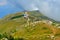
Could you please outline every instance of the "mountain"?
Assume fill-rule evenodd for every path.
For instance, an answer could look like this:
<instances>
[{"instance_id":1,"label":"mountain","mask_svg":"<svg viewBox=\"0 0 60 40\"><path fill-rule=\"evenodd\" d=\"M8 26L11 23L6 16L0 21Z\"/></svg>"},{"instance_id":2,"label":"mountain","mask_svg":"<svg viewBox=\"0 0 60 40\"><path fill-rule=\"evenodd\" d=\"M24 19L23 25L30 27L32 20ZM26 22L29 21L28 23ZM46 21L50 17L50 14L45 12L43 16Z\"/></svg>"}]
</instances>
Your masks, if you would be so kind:
<instances>
[{"instance_id":1,"label":"mountain","mask_svg":"<svg viewBox=\"0 0 60 40\"><path fill-rule=\"evenodd\" d=\"M24 13L26 12L19 12L14 14L10 14L1 19L0 20L0 33L3 34L5 33L10 34L15 38L24 38L24 40L26 39L27 40L40 40L40 36L41 38L41 40L53 40L49 37L47 37L48 35L51 36L53 35L57 37L57 36L60 37L59 34L60 36L60 28L58 28L51 24L49 24L49 22L44 23L45 20L48 20L52 22L53 23L54 22L56 21L54 21L51 19L45 16L38 11L31 11L26 13L30 14L29 15L29 20L30 18L29 22L25 17L24 19ZM56 23L56 24L57 24L58 23Z\"/></svg>"}]
</instances>

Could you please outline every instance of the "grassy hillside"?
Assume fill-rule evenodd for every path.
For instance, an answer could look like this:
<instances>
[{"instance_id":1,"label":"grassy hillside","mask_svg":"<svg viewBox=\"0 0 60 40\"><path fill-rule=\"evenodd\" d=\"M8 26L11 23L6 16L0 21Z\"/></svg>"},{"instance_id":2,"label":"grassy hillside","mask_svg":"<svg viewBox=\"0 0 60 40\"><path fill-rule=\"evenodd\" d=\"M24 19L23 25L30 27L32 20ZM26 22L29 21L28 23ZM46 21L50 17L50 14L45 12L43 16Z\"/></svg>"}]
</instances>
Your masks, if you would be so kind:
<instances>
[{"instance_id":1,"label":"grassy hillside","mask_svg":"<svg viewBox=\"0 0 60 40\"><path fill-rule=\"evenodd\" d=\"M60 28L57 28L56 24L59 24L54 22L56 21L53 21L52 20L52 19L49 18L45 16L38 11L30 11L32 12L28 12L30 20L27 24L27 19L26 19L22 16L20 16L24 14L24 12L19 12L15 14L11 14L6 16L2 19L0 21L0 34L2 34L4 36L2 38L7 36L8 40L12 40L10 38L11 35L14 39L15 40L54 40L55 37L56 40L60 40L59 38L60 36ZM51 23L53 24L49 24L49 22L45 22L47 23L43 22L46 20L51 20L53 22ZM50 37L55 36L52 38ZM58 25L59 27L60 25L60 24ZM28 23L29 23L29 24L28 25ZM1 38L1 35L0 36Z\"/></svg>"}]
</instances>

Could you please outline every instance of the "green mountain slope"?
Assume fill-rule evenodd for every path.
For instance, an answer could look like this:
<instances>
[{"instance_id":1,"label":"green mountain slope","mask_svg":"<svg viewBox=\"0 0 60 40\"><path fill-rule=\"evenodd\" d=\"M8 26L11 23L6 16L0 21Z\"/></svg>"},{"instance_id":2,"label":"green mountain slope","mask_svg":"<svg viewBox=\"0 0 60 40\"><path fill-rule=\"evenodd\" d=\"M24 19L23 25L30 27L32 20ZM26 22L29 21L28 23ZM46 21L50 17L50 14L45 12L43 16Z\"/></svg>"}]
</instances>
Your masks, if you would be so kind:
<instances>
[{"instance_id":1,"label":"green mountain slope","mask_svg":"<svg viewBox=\"0 0 60 40\"><path fill-rule=\"evenodd\" d=\"M5 16L0 22L0 26L2 27L0 28L0 32L4 32L4 31L10 31L11 29L15 29L16 26L24 25L24 23L26 23L27 19L24 19L23 14L24 14L24 12L19 12L15 14L10 14L10 15ZM32 22L32 21L38 21L38 20L41 20L45 18L41 18L41 16L44 16L39 12L37 11L28 12L29 13L30 20ZM12 28L10 29L10 28ZM22 17L21 16L22 16ZM3 29L3 30L2 29ZM2 31L1 31L2 30Z\"/></svg>"},{"instance_id":2,"label":"green mountain slope","mask_svg":"<svg viewBox=\"0 0 60 40\"><path fill-rule=\"evenodd\" d=\"M50 35L54 35L55 36L56 35L60 35L60 31L59 33L60 29L56 27L51 24L51 25L47 23L44 23L43 20L50 20L54 22L55 22L55 21L45 16L38 11L30 11L32 12L27 12L29 15L30 21L26 20L28 19L25 19L23 15L24 15L24 12L19 12L15 14L11 14L6 16L2 19L0 21L0 33L2 34L7 33L11 34L14 38L26 38L23 40L27 39L26 40L46 40L44 39L48 40L52 40L50 37ZM48 36L49 34L49 37L46 36ZM28 23L26 22L28 21ZM40 23L40 21L41 21L41 22ZM41 36L41 39L40 38ZM59 37L60 37L60 36L59 36Z\"/></svg>"}]
</instances>

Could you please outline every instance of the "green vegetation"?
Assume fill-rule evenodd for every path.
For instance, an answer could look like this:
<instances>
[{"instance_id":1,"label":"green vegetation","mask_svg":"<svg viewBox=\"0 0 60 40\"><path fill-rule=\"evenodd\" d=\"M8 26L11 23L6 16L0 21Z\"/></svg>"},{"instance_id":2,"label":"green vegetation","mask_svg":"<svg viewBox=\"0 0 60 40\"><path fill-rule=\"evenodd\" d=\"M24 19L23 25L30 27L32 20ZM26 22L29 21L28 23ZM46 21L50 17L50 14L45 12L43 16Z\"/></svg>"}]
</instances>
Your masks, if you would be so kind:
<instances>
[{"instance_id":1,"label":"green vegetation","mask_svg":"<svg viewBox=\"0 0 60 40\"><path fill-rule=\"evenodd\" d=\"M54 38L59 37L60 37L59 34L60 36L60 28L57 28L56 25L57 24L59 23L57 23L51 19L45 16L39 12L37 11L30 11L32 12L28 12L30 20L30 22L29 20L27 24L27 18L26 20L23 16L24 12L20 12L15 14L11 14L6 16L2 19L0 21L0 39L4 40L2 39L7 38L9 40L54 40ZM53 22L51 25L47 23L44 23L43 20L49 20ZM51 36L54 35L54 37L52 39ZM60 26L59 24L58 27L59 26ZM42 22L39 22L40 21ZM29 23L29 24L28 25L28 23ZM59 38L59 40L60 40L60 39Z\"/></svg>"}]
</instances>

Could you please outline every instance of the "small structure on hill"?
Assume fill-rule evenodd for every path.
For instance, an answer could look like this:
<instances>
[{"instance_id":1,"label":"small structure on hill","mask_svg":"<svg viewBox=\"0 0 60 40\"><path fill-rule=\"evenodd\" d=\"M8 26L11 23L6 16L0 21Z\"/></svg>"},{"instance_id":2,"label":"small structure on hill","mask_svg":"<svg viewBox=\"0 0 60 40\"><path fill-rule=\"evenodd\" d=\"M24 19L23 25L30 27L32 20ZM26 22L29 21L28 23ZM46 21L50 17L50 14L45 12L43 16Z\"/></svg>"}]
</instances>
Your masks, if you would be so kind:
<instances>
[{"instance_id":1,"label":"small structure on hill","mask_svg":"<svg viewBox=\"0 0 60 40\"><path fill-rule=\"evenodd\" d=\"M27 19L27 23L29 26L30 22L29 23L30 20L28 12L24 12L24 18Z\"/></svg>"}]
</instances>

